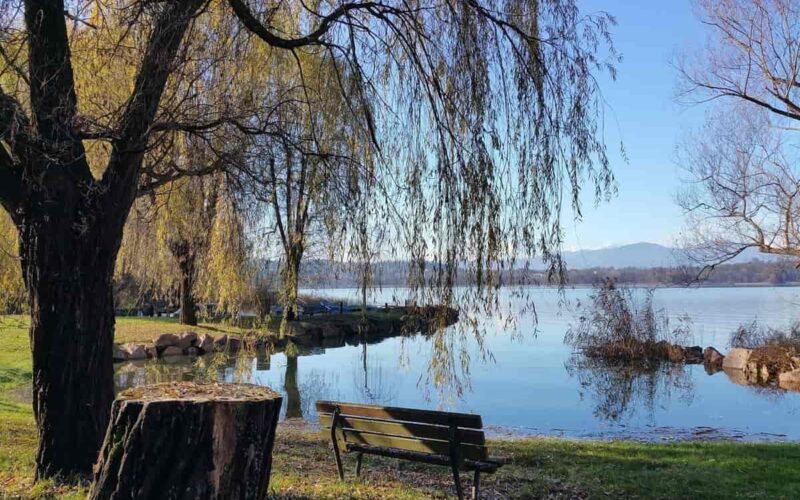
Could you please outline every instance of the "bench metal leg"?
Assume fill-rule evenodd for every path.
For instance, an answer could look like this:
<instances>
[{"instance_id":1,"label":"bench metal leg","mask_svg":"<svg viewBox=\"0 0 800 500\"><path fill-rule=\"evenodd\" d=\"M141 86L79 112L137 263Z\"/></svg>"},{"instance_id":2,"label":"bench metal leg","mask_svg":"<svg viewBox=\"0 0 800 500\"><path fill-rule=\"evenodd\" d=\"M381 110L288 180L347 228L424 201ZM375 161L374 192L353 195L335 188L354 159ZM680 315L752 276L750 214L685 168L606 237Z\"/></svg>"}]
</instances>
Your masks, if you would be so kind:
<instances>
[{"instance_id":1,"label":"bench metal leg","mask_svg":"<svg viewBox=\"0 0 800 500\"><path fill-rule=\"evenodd\" d=\"M475 470L474 475L472 493L473 500L478 500L479 496L480 480L480 470Z\"/></svg>"},{"instance_id":2,"label":"bench metal leg","mask_svg":"<svg viewBox=\"0 0 800 500\"><path fill-rule=\"evenodd\" d=\"M336 464L339 477L340 481L344 481L344 474L341 456L340 455L339 444L336 433L340 410L336 408L333 414L331 425L330 434L334 452L334 456Z\"/></svg>"},{"instance_id":3,"label":"bench metal leg","mask_svg":"<svg viewBox=\"0 0 800 500\"><path fill-rule=\"evenodd\" d=\"M459 472L459 468L457 463L453 463L451 464L457 496L459 500L464 500L464 496L463 489L461 484Z\"/></svg>"},{"instance_id":4,"label":"bench metal leg","mask_svg":"<svg viewBox=\"0 0 800 500\"><path fill-rule=\"evenodd\" d=\"M463 488L460 481L459 468L461 463L460 450L460 435L457 426L451 422L449 435L450 433L450 462L453 474L457 495L459 500L464 500Z\"/></svg>"},{"instance_id":5,"label":"bench metal leg","mask_svg":"<svg viewBox=\"0 0 800 500\"><path fill-rule=\"evenodd\" d=\"M358 453L356 459L356 469L355 471L356 477L360 477L362 464L363 457L363 453Z\"/></svg>"}]
</instances>

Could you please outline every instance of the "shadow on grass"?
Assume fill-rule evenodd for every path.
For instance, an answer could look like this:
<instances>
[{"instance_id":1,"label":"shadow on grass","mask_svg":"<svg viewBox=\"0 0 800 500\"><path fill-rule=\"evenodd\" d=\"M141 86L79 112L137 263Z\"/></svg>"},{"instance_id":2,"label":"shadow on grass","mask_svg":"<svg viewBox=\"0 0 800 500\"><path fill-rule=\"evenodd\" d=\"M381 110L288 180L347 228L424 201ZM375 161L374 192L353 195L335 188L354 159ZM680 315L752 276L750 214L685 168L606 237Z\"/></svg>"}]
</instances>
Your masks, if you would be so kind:
<instances>
[{"instance_id":1,"label":"shadow on grass","mask_svg":"<svg viewBox=\"0 0 800 500\"><path fill-rule=\"evenodd\" d=\"M793 444L753 444L729 442L685 442L665 444L627 442L589 442L552 439L493 440L489 445L491 453L511 457L512 463L500 469L496 474L483 476L483 498L725 498L800 498L800 446ZM451 476L447 468L374 457L365 458L362 479L354 478L354 457L345 456L345 482L338 481L332 456L324 436L291 430L279 432L272 486L274 498L450 498L454 495ZM467 474L461 480L468 484Z\"/></svg>"}]
</instances>

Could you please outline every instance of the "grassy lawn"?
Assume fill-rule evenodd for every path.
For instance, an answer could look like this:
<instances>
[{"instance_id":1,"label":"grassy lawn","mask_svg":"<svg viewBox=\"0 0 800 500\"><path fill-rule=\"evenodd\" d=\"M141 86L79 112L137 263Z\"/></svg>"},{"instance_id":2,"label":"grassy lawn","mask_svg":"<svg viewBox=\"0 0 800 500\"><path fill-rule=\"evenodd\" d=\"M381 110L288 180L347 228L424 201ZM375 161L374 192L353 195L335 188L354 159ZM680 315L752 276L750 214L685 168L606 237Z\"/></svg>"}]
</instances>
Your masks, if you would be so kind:
<instances>
[{"instance_id":1,"label":"grassy lawn","mask_svg":"<svg viewBox=\"0 0 800 500\"><path fill-rule=\"evenodd\" d=\"M511 457L513 462L494 475L484 477L484 498L800 498L800 444L748 444L728 442L692 442L661 444L585 441L554 439L502 439L489 442L493 454ZM381 499L453 498L454 493L448 469L366 456L361 480L353 479L354 459L348 456L345 463L348 481L339 483L326 441L317 433L294 421L279 427L271 486L272 497L280 499L330 498ZM36 442L28 389L31 377L26 319L18 317L0 317L0 496L78 498L85 495L85 488L48 483L33 485L31 481ZM186 330L181 326L166 320L122 318L118 322L118 339L122 336L124 341L149 340L157 333ZM207 324L195 331L236 333L236 329Z\"/></svg>"},{"instance_id":2,"label":"grassy lawn","mask_svg":"<svg viewBox=\"0 0 800 500\"><path fill-rule=\"evenodd\" d=\"M179 324L177 318L150 318L128 317L117 317L116 322L115 342L119 343L134 342L150 342L160 333L179 333L191 330L199 334L207 333L215 337L225 334L241 334L248 330L223 324L216 324L202 323L197 326L188 326Z\"/></svg>"}]
</instances>

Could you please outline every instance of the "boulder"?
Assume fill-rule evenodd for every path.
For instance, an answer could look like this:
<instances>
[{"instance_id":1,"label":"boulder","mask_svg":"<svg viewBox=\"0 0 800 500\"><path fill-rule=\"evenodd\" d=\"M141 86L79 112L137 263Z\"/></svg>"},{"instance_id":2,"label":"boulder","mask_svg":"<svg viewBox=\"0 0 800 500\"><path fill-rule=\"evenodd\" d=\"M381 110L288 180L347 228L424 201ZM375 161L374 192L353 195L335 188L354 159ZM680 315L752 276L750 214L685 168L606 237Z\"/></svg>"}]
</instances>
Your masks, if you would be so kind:
<instances>
[{"instance_id":1,"label":"boulder","mask_svg":"<svg viewBox=\"0 0 800 500\"><path fill-rule=\"evenodd\" d=\"M185 354L189 356L197 356L201 354L201 350L197 347L191 346L185 349Z\"/></svg>"},{"instance_id":2,"label":"boulder","mask_svg":"<svg viewBox=\"0 0 800 500\"><path fill-rule=\"evenodd\" d=\"M312 323L300 321L291 321L283 324L283 332L285 336L300 337L304 337L321 338L323 333L323 328L320 327Z\"/></svg>"},{"instance_id":3,"label":"boulder","mask_svg":"<svg viewBox=\"0 0 800 500\"><path fill-rule=\"evenodd\" d=\"M204 334L199 337L196 345L204 352L211 352L214 348L214 338L208 334Z\"/></svg>"},{"instance_id":4,"label":"boulder","mask_svg":"<svg viewBox=\"0 0 800 500\"><path fill-rule=\"evenodd\" d=\"M198 341L198 337L197 333L189 331L181 334L176 345L182 349L186 349L190 347L196 346Z\"/></svg>"},{"instance_id":5,"label":"boulder","mask_svg":"<svg viewBox=\"0 0 800 500\"><path fill-rule=\"evenodd\" d=\"M684 357L684 361L689 364L701 364L704 360L703 349L699 346L693 346L689 347L684 347L683 350Z\"/></svg>"},{"instance_id":6,"label":"boulder","mask_svg":"<svg viewBox=\"0 0 800 500\"><path fill-rule=\"evenodd\" d=\"M149 358L157 358L158 356L158 349L153 345L151 345L146 347L147 354Z\"/></svg>"},{"instance_id":7,"label":"boulder","mask_svg":"<svg viewBox=\"0 0 800 500\"><path fill-rule=\"evenodd\" d=\"M724 357L722 366L727 370L746 370L749 358L752 352L752 349L738 348L732 348L726 357Z\"/></svg>"},{"instance_id":8,"label":"boulder","mask_svg":"<svg viewBox=\"0 0 800 500\"><path fill-rule=\"evenodd\" d=\"M754 384L763 384L769 382L770 375L768 367L760 363L753 361L749 361L746 368L745 373L746 376L749 381Z\"/></svg>"},{"instance_id":9,"label":"boulder","mask_svg":"<svg viewBox=\"0 0 800 500\"><path fill-rule=\"evenodd\" d=\"M180 339L177 335L169 333L165 333L158 336L153 342L154 346L158 349L162 349L170 346L174 346L178 344Z\"/></svg>"},{"instance_id":10,"label":"boulder","mask_svg":"<svg viewBox=\"0 0 800 500\"><path fill-rule=\"evenodd\" d=\"M227 345L228 341L228 334L224 334L213 342L217 348L223 348Z\"/></svg>"},{"instance_id":11,"label":"boulder","mask_svg":"<svg viewBox=\"0 0 800 500\"><path fill-rule=\"evenodd\" d=\"M123 349L127 352L129 360L140 360L148 358L146 347L144 344L138 344L130 343L124 345Z\"/></svg>"},{"instance_id":12,"label":"boulder","mask_svg":"<svg viewBox=\"0 0 800 500\"><path fill-rule=\"evenodd\" d=\"M760 380L763 383L768 383L771 377L770 371L766 365L762 365L759 372Z\"/></svg>"},{"instance_id":13,"label":"boulder","mask_svg":"<svg viewBox=\"0 0 800 500\"><path fill-rule=\"evenodd\" d=\"M721 368L725 357L717 350L713 347L709 346L703 352L703 359L704 363L710 367L715 368Z\"/></svg>"},{"instance_id":14,"label":"boulder","mask_svg":"<svg viewBox=\"0 0 800 500\"><path fill-rule=\"evenodd\" d=\"M727 375L730 381L738 385L750 385L750 382L746 376L744 370L735 369L723 368L724 373Z\"/></svg>"},{"instance_id":15,"label":"boulder","mask_svg":"<svg viewBox=\"0 0 800 500\"><path fill-rule=\"evenodd\" d=\"M778 386L784 389L800 391L800 368L795 370L781 373L778 377Z\"/></svg>"},{"instance_id":16,"label":"boulder","mask_svg":"<svg viewBox=\"0 0 800 500\"><path fill-rule=\"evenodd\" d=\"M670 361L674 363L678 363L686 361L686 353L685 349L681 346L665 342L663 344L659 344L659 348L665 352L667 357Z\"/></svg>"},{"instance_id":17,"label":"boulder","mask_svg":"<svg viewBox=\"0 0 800 500\"><path fill-rule=\"evenodd\" d=\"M332 338L338 338L343 336L343 332L337 327L331 324L327 323L323 325L321 331L321 336L323 339Z\"/></svg>"},{"instance_id":18,"label":"boulder","mask_svg":"<svg viewBox=\"0 0 800 500\"><path fill-rule=\"evenodd\" d=\"M238 352L242 348L243 344L242 339L238 337L230 336L227 342L226 347L229 352Z\"/></svg>"},{"instance_id":19,"label":"boulder","mask_svg":"<svg viewBox=\"0 0 800 500\"><path fill-rule=\"evenodd\" d=\"M182 356L183 354L183 349L180 348L176 346L167 346L162 353L162 357L167 357Z\"/></svg>"},{"instance_id":20,"label":"boulder","mask_svg":"<svg viewBox=\"0 0 800 500\"><path fill-rule=\"evenodd\" d=\"M128 358L128 352L121 348L118 344L114 343L112 349L112 358L114 362L122 361L126 361Z\"/></svg>"}]
</instances>

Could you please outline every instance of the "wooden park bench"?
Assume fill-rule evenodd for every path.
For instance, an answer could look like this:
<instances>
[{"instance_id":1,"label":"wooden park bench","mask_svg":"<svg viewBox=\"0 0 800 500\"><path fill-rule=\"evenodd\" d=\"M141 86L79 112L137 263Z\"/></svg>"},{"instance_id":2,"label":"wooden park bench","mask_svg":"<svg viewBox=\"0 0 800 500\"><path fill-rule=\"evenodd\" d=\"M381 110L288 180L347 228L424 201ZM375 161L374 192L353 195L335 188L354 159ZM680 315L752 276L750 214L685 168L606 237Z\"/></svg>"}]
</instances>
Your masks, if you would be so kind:
<instances>
[{"instance_id":1,"label":"wooden park bench","mask_svg":"<svg viewBox=\"0 0 800 500\"><path fill-rule=\"evenodd\" d=\"M323 433L330 436L339 477L344 479L341 453L356 453L356 477L360 475L363 454L369 454L451 467L458 499L464 498L458 471L474 471L473 498L478 499L481 473L493 473L508 460L488 456L480 415L324 401L318 401L316 405Z\"/></svg>"}]
</instances>

